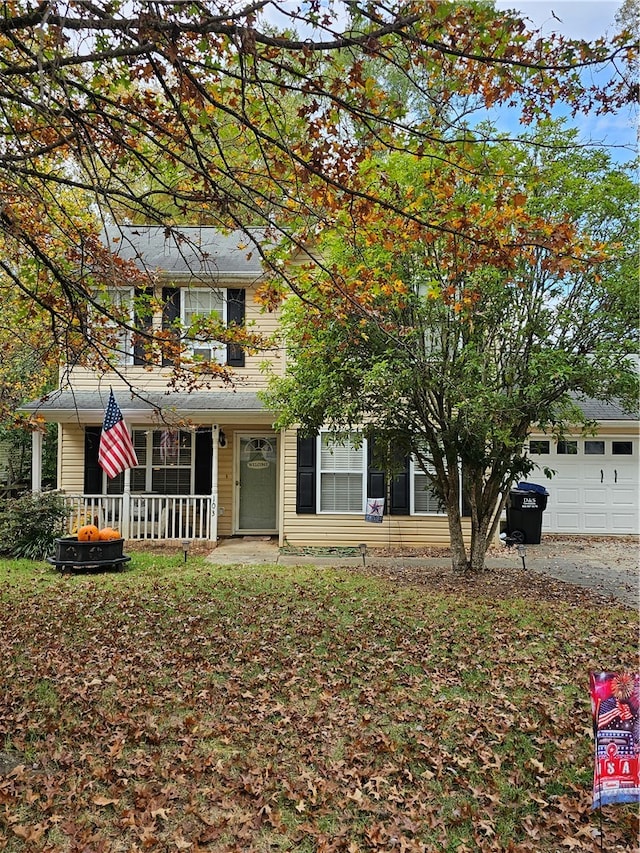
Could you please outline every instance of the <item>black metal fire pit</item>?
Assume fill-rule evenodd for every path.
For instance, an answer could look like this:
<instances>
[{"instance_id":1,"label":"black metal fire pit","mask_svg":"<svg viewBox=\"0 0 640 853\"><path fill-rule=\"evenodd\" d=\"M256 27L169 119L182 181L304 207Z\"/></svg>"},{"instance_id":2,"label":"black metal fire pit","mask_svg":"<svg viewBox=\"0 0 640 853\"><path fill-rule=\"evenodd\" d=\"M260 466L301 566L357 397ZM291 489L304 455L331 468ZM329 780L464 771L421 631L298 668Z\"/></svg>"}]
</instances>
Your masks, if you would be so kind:
<instances>
[{"instance_id":1,"label":"black metal fire pit","mask_svg":"<svg viewBox=\"0 0 640 853\"><path fill-rule=\"evenodd\" d=\"M88 541L78 541L77 537L66 537L55 540L55 555L47 558L47 561L63 572L78 571L99 571L118 570L132 558L123 553L124 538L108 540Z\"/></svg>"}]
</instances>

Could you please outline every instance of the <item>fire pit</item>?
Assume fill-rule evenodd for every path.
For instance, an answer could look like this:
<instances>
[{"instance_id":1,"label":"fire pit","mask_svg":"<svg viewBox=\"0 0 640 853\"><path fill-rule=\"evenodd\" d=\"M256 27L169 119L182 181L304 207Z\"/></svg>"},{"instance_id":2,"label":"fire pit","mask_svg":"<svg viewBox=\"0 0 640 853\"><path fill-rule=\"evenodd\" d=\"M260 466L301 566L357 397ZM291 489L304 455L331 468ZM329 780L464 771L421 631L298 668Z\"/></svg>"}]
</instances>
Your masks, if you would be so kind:
<instances>
[{"instance_id":1,"label":"fire pit","mask_svg":"<svg viewBox=\"0 0 640 853\"><path fill-rule=\"evenodd\" d=\"M63 572L78 571L118 570L132 558L123 553L124 539L119 539L92 541L80 541L75 537L66 537L55 540L55 555L47 558L47 561Z\"/></svg>"}]
</instances>

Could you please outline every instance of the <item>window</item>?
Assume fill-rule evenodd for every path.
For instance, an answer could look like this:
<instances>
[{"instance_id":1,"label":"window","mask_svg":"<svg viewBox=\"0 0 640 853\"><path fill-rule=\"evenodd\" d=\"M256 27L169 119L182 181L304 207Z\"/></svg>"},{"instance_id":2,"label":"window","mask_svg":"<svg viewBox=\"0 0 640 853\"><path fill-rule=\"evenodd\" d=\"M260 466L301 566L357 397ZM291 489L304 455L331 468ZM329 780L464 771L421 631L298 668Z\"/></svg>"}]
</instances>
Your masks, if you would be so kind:
<instances>
[{"instance_id":1,"label":"window","mask_svg":"<svg viewBox=\"0 0 640 853\"><path fill-rule=\"evenodd\" d=\"M176 495L187 495L193 493L193 438L191 432L166 429L159 430L132 429L132 438L139 465L131 470L130 483L131 493L150 493ZM106 494L122 494L124 482L123 473L111 480L107 480Z\"/></svg>"},{"instance_id":2,"label":"window","mask_svg":"<svg viewBox=\"0 0 640 853\"><path fill-rule=\"evenodd\" d=\"M411 465L412 471L413 497L413 505L411 514L443 514L443 509L440 502L430 484L430 479L427 475L419 466L416 460L412 459ZM428 466L429 473L433 471L432 466Z\"/></svg>"},{"instance_id":3,"label":"window","mask_svg":"<svg viewBox=\"0 0 640 853\"><path fill-rule=\"evenodd\" d=\"M578 445L577 441L569 441L564 440L558 441L557 448L557 455L578 455Z\"/></svg>"},{"instance_id":4,"label":"window","mask_svg":"<svg viewBox=\"0 0 640 853\"><path fill-rule=\"evenodd\" d=\"M185 289L182 294L182 313L181 320L185 328L189 328L198 317L209 317L213 314L222 324L225 316L225 300L222 291L201 287ZM191 353L197 361L213 361L224 363L226 356L226 346L209 340L205 337L197 336L190 344Z\"/></svg>"},{"instance_id":5,"label":"window","mask_svg":"<svg viewBox=\"0 0 640 853\"><path fill-rule=\"evenodd\" d=\"M612 455L633 455L633 446L632 441L612 441Z\"/></svg>"},{"instance_id":6,"label":"window","mask_svg":"<svg viewBox=\"0 0 640 853\"><path fill-rule=\"evenodd\" d=\"M604 455L605 451L605 442L600 440L585 440L584 445L584 451L585 455Z\"/></svg>"},{"instance_id":7,"label":"window","mask_svg":"<svg viewBox=\"0 0 640 853\"><path fill-rule=\"evenodd\" d=\"M112 332L113 338L114 360L119 364L132 364L133 356L131 341L131 332L126 329L119 328L119 323L123 322L131 325L133 321L133 305L134 289L129 287L119 288L104 288L96 295L96 300L105 311L107 315L96 315L97 325Z\"/></svg>"},{"instance_id":8,"label":"window","mask_svg":"<svg viewBox=\"0 0 640 853\"><path fill-rule=\"evenodd\" d=\"M547 440L530 440L529 451L530 455L548 455L550 452L550 442Z\"/></svg>"},{"instance_id":9,"label":"window","mask_svg":"<svg viewBox=\"0 0 640 853\"><path fill-rule=\"evenodd\" d=\"M146 365L155 363L155 358L148 338L153 332L153 306L154 292L153 287L135 289L134 310L134 327L141 334L133 335L133 364L138 365Z\"/></svg>"},{"instance_id":10,"label":"window","mask_svg":"<svg viewBox=\"0 0 640 853\"><path fill-rule=\"evenodd\" d=\"M320 458L319 501L320 511L342 513L364 512L365 506L366 461L367 457L365 442L356 445L356 433L338 434L325 432L320 434Z\"/></svg>"}]
</instances>

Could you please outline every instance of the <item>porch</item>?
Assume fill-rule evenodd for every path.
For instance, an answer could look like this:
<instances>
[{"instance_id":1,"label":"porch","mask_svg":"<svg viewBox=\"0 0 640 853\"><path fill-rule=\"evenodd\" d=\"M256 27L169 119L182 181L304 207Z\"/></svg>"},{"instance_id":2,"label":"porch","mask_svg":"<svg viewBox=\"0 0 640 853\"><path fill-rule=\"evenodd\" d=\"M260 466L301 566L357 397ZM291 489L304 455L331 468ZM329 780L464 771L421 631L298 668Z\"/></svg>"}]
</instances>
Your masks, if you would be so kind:
<instances>
[{"instance_id":1,"label":"porch","mask_svg":"<svg viewBox=\"0 0 640 853\"><path fill-rule=\"evenodd\" d=\"M211 391L177 392L169 396L155 391L145 392L145 399L119 391L122 411L136 449L138 465L109 481L100 466L98 457L104 399L99 391L61 391L26 406L25 410L59 424L57 490L64 495L69 507L69 533L88 521L117 528L124 538L136 540L179 540L186 538L215 542L220 538L240 534L277 534L279 527L279 474L282 469L277 435L272 428L274 414L266 409L254 391ZM42 435L36 429L32 434L32 492L41 491ZM167 422L160 418L165 410ZM173 419L177 426L167 425Z\"/></svg>"},{"instance_id":2,"label":"porch","mask_svg":"<svg viewBox=\"0 0 640 853\"><path fill-rule=\"evenodd\" d=\"M94 524L99 527L115 527L124 539L139 540L169 540L173 539L216 540L217 536L215 521L216 505L212 495L168 495L132 494L126 493L118 495L64 495L65 502L69 509L68 533L73 534L84 524Z\"/></svg>"}]
</instances>

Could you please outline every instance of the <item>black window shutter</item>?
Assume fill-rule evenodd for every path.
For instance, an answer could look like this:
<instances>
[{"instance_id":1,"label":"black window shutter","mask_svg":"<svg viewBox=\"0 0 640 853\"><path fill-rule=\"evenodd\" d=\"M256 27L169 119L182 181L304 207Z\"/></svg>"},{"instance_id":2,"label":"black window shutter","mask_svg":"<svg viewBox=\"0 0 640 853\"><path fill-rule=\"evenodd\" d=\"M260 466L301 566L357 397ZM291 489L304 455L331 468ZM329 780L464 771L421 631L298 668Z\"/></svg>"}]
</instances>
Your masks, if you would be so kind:
<instances>
[{"instance_id":1,"label":"black window shutter","mask_svg":"<svg viewBox=\"0 0 640 853\"><path fill-rule=\"evenodd\" d=\"M296 493L296 514L316 514L316 436L304 437L298 431L297 442L297 470Z\"/></svg>"},{"instance_id":2,"label":"black window shutter","mask_svg":"<svg viewBox=\"0 0 640 853\"><path fill-rule=\"evenodd\" d=\"M142 309L135 312L134 323L135 328L145 333L149 333L152 329L152 310L146 306ZM148 341L145 339L135 341L134 348L134 365L143 365L152 363L152 359L148 351ZM135 297L153 297L153 288L144 288L135 290Z\"/></svg>"},{"instance_id":3,"label":"black window shutter","mask_svg":"<svg viewBox=\"0 0 640 853\"><path fill-rule=\"evenodd\" d=\"M373 465L374 449L374 439L369 439L367 447L367 453L368 457L367 462L367 498L386 498L386 479L384 471L377 468ZM384 513L385 515L389 508L385 506Z\"/></svg>"},{"instance_id":4,"label":"black window shutter","mask_svg":"<svg viewBox=\"0 0 640 853\"><path fill-rule=\"evenodd\" d=\"M211 428L199 428L195 434L195 473L194 482L195 494L202 495L207 495L211 494L212 488L212 432Z\"/></svg>"},{"instance_id":5,"label":"black window shutter","mask_svg":"<svg viewBox=\"0 0 640 853\"><path fill-rule=\"evenodd\" d=\"M163 330L171 329L175 321L180 318L180 290L177 288L162 288L162 295L163 308L162 315L162 326ZM173 365L175 361L163 354L162 361L162 366Z\"/></svg>"},{"instance_id":6,"label":"black window shutter","mask_svg":"<svg viewBox=\"0 0 640 853\"><path fill-rule=\"evenodd\" d=\"M404 459L404 471L399 472L394 475L391 482L390 511L392 515L410 515L410 471L409 458Z\"/></svg>"},{"instance_id":7,"label":"black window shutter","mask_svg":"<svg viewBox=\"0 0 640 853\"><path fill-rule=\"evenodd\" d=\"M84 451L84 493L89 495L102 494L102 470L99 464L98 457L100 439L102 427L98 426L85 426Z\"/></svg>"},{"instance_id":8,"label":"black window shutter","mask_svg":"<svg viewBox=\"0 0 640 853\"><path fill-rule=\"evenodd\" d=\"M246 291L243 289L228 289L227 294L227 325L244 326L246 313ZM228 366L241 367L245 366L245 353L243 348L237 344L233 343L227 344L227 362Z\"/></svg>"}]
</instances>

